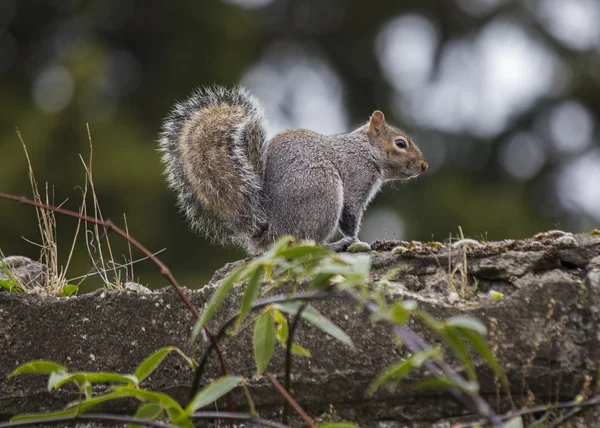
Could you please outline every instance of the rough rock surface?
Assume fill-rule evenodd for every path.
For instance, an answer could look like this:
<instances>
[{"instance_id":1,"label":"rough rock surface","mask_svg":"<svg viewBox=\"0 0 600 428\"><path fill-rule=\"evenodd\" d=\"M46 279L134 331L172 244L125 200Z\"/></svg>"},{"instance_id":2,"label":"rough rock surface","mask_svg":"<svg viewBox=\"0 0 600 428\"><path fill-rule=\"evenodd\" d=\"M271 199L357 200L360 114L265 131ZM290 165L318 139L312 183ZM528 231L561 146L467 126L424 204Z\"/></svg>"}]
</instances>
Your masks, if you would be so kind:
<instances>
[{"instance_id":1,"label":"rough rock surface","mask_svg":"<svg viewBox=\"0 0 600 428\"><path fill-rule=\"evenodd\" d=\"M600 355L598 321L600 314L600 236L586 234L574 235L550 231L527 240L483 243L466 240L443 246L438 243L376 242L372 245L372 281L386 287L393 299L413 299L440 320L460 313L478 318L488 326L493 346L511 381L511 398L517 408L531 395L540 403L573 399L584 387L588 375L594 385ZM132 372L138 363L161 346L175 345L197 359L206 345L200 341L190 345L187 341L193 319L170 288L143 294L127 291L99 291L78 297L58 298L0 292L0 421L17 413L57 409L78 396L72 387L48 393L45 376L25 375L7 379L7 375L20 363L47 358L75 370ZM318 309L351 335L357 350L349 349L304 323L298 329L297 342L311 351L312 359L296 358L293 363L293 388L296 399L311 416L321 421L340 418L374 426L428 426L437 421L447 421L435 426L444 426L466 414L466 410L446 393L401 387L393 393L383 389L372 399L365 398L366 387L383 368L407 354L395 342L389 328L382 324L373 325L355 306L343 301L316 302ZM254 377L251 338L252 332L247 329L236 338L223 340L222 349L230 372L247 377L258 411L267 418L278 414L282 400L263 378ZM148 388L163 391L185 403L193 374L182 360L171 355L148 381ZM498 388L490 371L482 365L478 370L482 396L495 407L510 408L506 392ZM231 264L216 272L210 283L201 290L186 293L197 307L202 308L223 277L238 264ZM210 325L213 331L237 309L243 288L239 286ZM268 369L281 379L285 353L279 348ZM133 412L134 402L124 400L103 407L107 412ZM204 380L219 376L219 366L212 358ZM244 397L239 392L234 395L237 409L245 412ZM435 337L418 325L411 325L429 341L435 342ZM490 298L492 293L504 295L499 299Z\"/></svg>"},{"instance_id":2,"label":"rough rock surface","mask_svg":"<svg viewBox=\"0 0 600 428\"><path fill-rule=\"evenodd\" d=\"M43 264L23 256L10 256L0 260L0 280L6 280L11 279L16 280L17 284L21 284L27 289L33 290L40 289L46 282L47 267ZM10 278L6 271L9 271L12 278Z\"/></svg>"}]
</instances>

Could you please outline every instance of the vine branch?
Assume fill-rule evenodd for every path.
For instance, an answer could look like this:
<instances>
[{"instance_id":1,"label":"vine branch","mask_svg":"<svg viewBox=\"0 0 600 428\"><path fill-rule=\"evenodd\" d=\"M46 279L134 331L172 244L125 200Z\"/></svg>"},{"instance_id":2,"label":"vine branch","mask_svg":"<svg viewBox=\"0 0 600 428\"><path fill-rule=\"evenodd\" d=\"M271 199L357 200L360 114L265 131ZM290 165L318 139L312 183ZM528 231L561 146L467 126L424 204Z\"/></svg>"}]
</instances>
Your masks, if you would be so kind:
<instances>
[{"instance_id":1,"label":"vine branch","mask_svg":"<svg viewBox=\"0 0 600 428\"><path fill-rule=\"evenodd\" d=\"M291 395L291 372L292 354L293 338L303 311L307 308L307 303L303 303L295 315L289 330L287 343L286 346L285 374L285 388ZM282 423L286 424L288 419L289 406L285 401L282 413Z\"/></svg>"},{"instance_id":2,"label":"vine branch","mask_svg":"<svg viewBox=\"0 0 600 428\"><path fill-rule=\"evenodd\" d=\"M300 406L293 398L277 380L272 373L264 373L274 387L285 399L298 414L305 422L310 428L315 428L316 426L314 422L310 417Z\"/></svg>"},{"instance_id":3,"label":"vine branch","mask_svg":"<svg viewBox=\"0 0 600 428\"><path fill-rule=\"evenodd\" d=\"M522 416L536 413L545 412L557 409L570 409L580 411L582 408L596 406L600 405L600 395L597 395L587 400L581 401L571 401L553 404L538 405L516 411L512 411L502 415L498 415L498 419L502 421L510 419L518 416ZM488 421L484 419L456 425L456 428L469 428L484 424ZM565 415L560 420L554 422L562 422L576 413L574 412L571 414ZM557 425L549 425L553 427Z\"/></svg>"},{"instance_id":4,"label":"vine branch","mask_svg":"<svg viewBox=\"0 0 600 428\"><path fill-rule=\"evenodd\" d=\"M0 192L0 199L5 199L14 201L20 204L32 206L75 218L101 226L124 239L150 259L160 270L161 275L165 277L175 290L179 298L186 306L197 320L199 317L199 313L197 309L187 297L170 270L161 260L138 241L122 229L115 225L110 219L106 220L99 219L60 207L55 206L31 200L23 196L18 196ZM222 375L227 376L227 367L217 341L214 336L206 326L204 326L204 331L209 339L211 348L215 348L220 362ZM232 401L231 394L228 394L228 404L232 410Z\"/></svg>"},{"instance_id":5,"label":"vine branch","mask_svg":"<svg viewBox=\"0 0 600 428\"><path fill-rule=\"evenodd\" d=\"M336 294L329 292L316 292L314 293L300 293L287 296L276 296L262 299L255 301L251 308L251 311L272 304L290 301L300 301L325 300L335 298L346 298L340 294ZM225 334L227 330L237 319L239 312L236 312L222 324L222 326L214 336L215 341L209 344L200 361L195 373L190 395L190 399L194 396L199 389L201 378L213 348Z\"/></svg>"},{"instance_id":6,"label":"vine branch","mask_svg":"<svg viewBox=\"0 0 600 428\"><path fill-rule=\"evenodd\" d=\"M74 417L70 416L60 417L51 417L32 420L0 423L0 428L12 428L30 426L42 424L60 424L71 421L80 420L91 420L109 422L121 424L125 423L132 424L139 424L145 426L161 428L179 428L181 426L149 419L123 415L117 415L98 413L85 413ZM197 412L190 415L191 419L202 419L215 420L220 419L232 421L245 421L254 423L258 425L275 428L290 428L289 426L262 418L243 413L208 411L203 412Z\"/></svg>"}]
</instances>

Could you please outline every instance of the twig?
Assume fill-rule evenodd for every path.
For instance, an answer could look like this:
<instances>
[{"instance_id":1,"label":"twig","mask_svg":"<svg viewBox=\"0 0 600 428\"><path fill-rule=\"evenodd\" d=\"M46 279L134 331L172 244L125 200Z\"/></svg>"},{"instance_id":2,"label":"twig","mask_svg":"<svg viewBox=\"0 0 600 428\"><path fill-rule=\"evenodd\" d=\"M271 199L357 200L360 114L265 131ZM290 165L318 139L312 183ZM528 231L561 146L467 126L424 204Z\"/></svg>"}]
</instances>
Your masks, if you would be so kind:
<instances>
[{"instance_id":1,"label":"twig","mask_svg":"<svg viewBox=\"0 0 600 428\"><path fill-rule=\"evenodd\" d=\"M514 417L549 411L556 409L570 409L578 411L585 407L590 407L600 405L600 395L597 395L585 401L574 401L552 404L539 405L512 412L497 416L501 421L506 420ZM456 425L456 428L469 428L484 424L489 421L485 419L481 419L476 421L463 424ZM574 415L574 413L568 412L558 422L564 421L565 419Z\"/></svg>"},{"instance_id":2,"label":"twig","mask_svg":"<svg viewBox=\"0 0 600 428\"><path fill-rule=\"evenodd\" d=\"M158 266L162 275L167 278L176 291L179 297L193 314L197 319L199 316L199 312L185 295L177 281L172 274L169 268L157 257L134 238L129 235L110 220L101 220L66 209L30 200L25 197L8 194L0 192L0 198L5 199L12 200L21 204L28 205L43 209L48 210L79 219L101 226L113 232L130 243L151 260L154 264Z\"/></svg>"},{"instance_id":3,"label":"twig","mask_svg":"<svg viewBox=\"0 0 600 428\"><path fill-rule=\"evenodd\" d=\"M468 408L477 413L486 417L485 421L491 422L493 426L500 426L501 422L487 402L480 397L478 393L467 393L466 391L456 388L451 388L449 391L455 398ZM391 326L393 331L402 341L402 342L410 352L416 353L430 349L430 345L409 328L395 324ZM464 383L462 378L451 366L444 362L439 360L428 360L423 363L426 369L437 377L444 375L459 384ZM368 301L363 301L359 296L352 292L346 290L342 292L350 299L362 305L367 312L373 314L378 311L378 307L375 303Z\"/></svg>"},{"instance_id":4,"label":"twig","mask_svg":"<svg viewBox=\"0 0 600 428\"><path fill-rule=\"evenodd\" d=\"M302 312L307 308L307 302L306 304L301 305L296 314L293 320L288 334L288 338L286 346L285 376L285 388L291 395L291 373L292 353L293 337L297 328ZM282 423L287 424L288 419L288 415L289 409L287 401L284 404L282 414Z\"/></svg>"},{"instance_id":5,"label":"twig","mask_svg":"<svg viewBox=\"0 0 600 428\"><path fill-rule=\"evenodd\" d=\"M300 293L287 296L278 296L257 300L252 306L251 311L272 304L290 301L299 301L322 300L337 298L346 298L344 295L327 292L316 292L314 293ZM214 336L215 341L211 341L200 361L195 373L189 399L191 400L198 390L200 385L201 378L213 348L224 335L227 330L237 319L239 312L237 312L221 325L221 327Z\"/></svg>"},{"instance_id":6,"label":"twig","mask_svg":"<svg viewBox=\"0 0 600 428\"><path fill-rule=\"evenodd\" d=\"M313 420L308 415L285 389L276 379L272 374L267 372L265 375L273 385L276 390L280 393L291 406L306 423L310 428L315 428L316 426Z\"/></svg>"},{"instance_id":7,"label":"twig","mask_svg":"<svg viewBox=\"0 0 600 428\"><path fill-rule=\"evenodd\" d=\"M197 309L187 297L168 267L155 255L134 238L113 223L110 219L106 220L94 218L77 212L31 200L24 197L0 192L0 198L14 201L18 203L52 211L101 226L113 232L124 239L145 255L148 258L160 269L161 274L168 280L175 290L179 298L187 307L191 311L195 318L199 318L199 313ZM204 330L210 341L212 347L216 349L221 367L222 376L227 376L227 368L223 356L216 340L208 328L204 325ZM233 408L232 403L231 392L228 395L228 403L230 410Z\"/></svg>"},{"instance_id":8,"label":"twig","mask_svg":"<svg viewBox=\"0 0 600 428\"><path fill-rule=\"evenodd\" d=\"M101 273L100 271L93 269L86 274L71 278L66 281L69 283L83 279L85 279L91 276ZM123 264L118 264L117 267L119 269L128 267L133 265L133 264L148 260L148 257L142 257L135 260L131 259L132 260ZM163 249L156 251L153 255L157 255L167 250L164 247ZM132 281L136 281L133 278Z\"/></svg>"},{"instance_id":9,"label":"twig","mask_svg":"<svg viewBox=\"0 0 600 428\"><path fill-rule=\"evenodd\" d=\"M193 419L224 419L232 421L237 420L252 422L259 425L271 427L276 428L290 428L289 426L273 421L268 420L263 418L253 416L249 414L227 412L209 411L199 412L191 414L190 417Z\"/></svg>"},{"instance_id":10,"label":"twig","mask_svg":"<svg viewBox=\"0 0 600 428\"><path fill-rule=\"evenodd\" d=\"M0 428L8 428L19 427L43 424L56 424L79 420L96 420L119 423L129 423L142 424L146 426L162 428L179 428L179 426L168 423L148 419L122 415L116 415L97 413L78 414L76 417L71 416L42 418L33 420L27 420L11 422L0 423Z\"/></svg>"},{"instance_id":11,"label":"twig","mask_svg":"<svg viewBox=\"0 0 600 428\"><path fill-rule=\"evenodd\" d=\"M61 417L51 417L33 420L0 423L0 428L10 428L44 424L56 424L79 420L96 420L108 422L141 424L145 426L164 428L179 428L179 425L175 425L150 419L121 415L116 415L97 413L87 413L73 417L69 416ZM249 414L242 413L226 412L207 411L190 414L190 418L195 419L208 419L212 420L221 419L233 421L235 420L252 422L259 425L276 428L289 428L289 426L276 422L253 416Z\"/></svg>"}]
</instances>

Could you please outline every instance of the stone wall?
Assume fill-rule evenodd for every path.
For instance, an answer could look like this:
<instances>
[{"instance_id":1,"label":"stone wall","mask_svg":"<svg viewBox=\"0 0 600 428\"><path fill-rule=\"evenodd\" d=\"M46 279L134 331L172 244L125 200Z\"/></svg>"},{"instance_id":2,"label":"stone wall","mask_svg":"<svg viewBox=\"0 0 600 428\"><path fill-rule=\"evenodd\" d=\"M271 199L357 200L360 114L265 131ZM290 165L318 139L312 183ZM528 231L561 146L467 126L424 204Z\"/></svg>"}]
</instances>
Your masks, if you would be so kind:
<instances>
[{"instance_id":1,"label":"stone wall","mask_svg":"<svg viewBox=\"0 0 600 428\"><path fill-rule=\"evenodd\" d=\"M487 325L498 356L511 381L511 397L517 407L529 393L539 402L571 400L580 392L588 375L595 381L600 354L598 324L600 309L600 236L587 234L574 235L548 232L528 240L481 243L467 240L450 245L399 242L375 242L372 247L373 279L388 278L388 291L393 299L414 299L440 320L460 313L478 318ZM77 398L77 390L68 387L48 393L45 376L25 375L7 379L7 375L20 364L34 359L48 359L68 366L72 370L132 372L138 363L161 346L175 345L197 359L206 345L200 341L187 343L193 319L171 288L149 293L101 290L82 296L63 298L0 292L0 421L18 413L56 409ZM350 303L338 300L315 303L319 310L334 321L353 338L355 351L303 323L297 333L297 342L311 351L312 358L296 358L293 363L293 386L295 397L309 414L319 420L340 418L372 425L386 420L428 426L435 421L452 420L465 414L465 409L445 392L411 389L402 385L395 393L383 389L372 399L365 398L366 387L382 369L406 354L396 345L387 325L374 325ZM259 412L266 417L278 415L282 399L263 378L255 378L250 331L244 331L236 338L223 340L222 348L230 373L246 376ZM148 388L163 391L184 402L189 394L193 373L180 358L171 355L147 382ZM489 369L481 365L478 370L482 396L496 408L497 402L506 411L510 403L504 391L499 390ZM219 282L236 264L223 267L204 289L186 292L196 306L201 309ZM213 330L236 310L243 287L238 287L210 325ZM134 412L135 403L127 400L106 405L104 412ZM268 369L280 377L283 373L284 349L278 349ZM211 359L205 379L218 377L220 367ZM411 326L432 343L436 338L416 324ZM244 397L234 393L237 410L246 411ZM458 270L450 286L448 279L449 265ZM501 299L490 298L490 291L503 294Z\"/></svg>"}]
</instances>

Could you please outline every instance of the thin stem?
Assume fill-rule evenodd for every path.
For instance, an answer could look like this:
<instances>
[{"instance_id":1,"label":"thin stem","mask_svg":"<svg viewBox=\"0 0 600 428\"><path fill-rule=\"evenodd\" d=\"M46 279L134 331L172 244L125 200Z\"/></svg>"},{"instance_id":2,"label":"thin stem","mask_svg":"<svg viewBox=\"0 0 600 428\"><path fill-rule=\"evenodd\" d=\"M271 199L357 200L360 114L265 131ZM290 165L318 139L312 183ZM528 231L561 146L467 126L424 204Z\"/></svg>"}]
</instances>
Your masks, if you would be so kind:
<instances>
[{"instance_id":1,"label":"thin stem","mask_svg":"<svg viewBox=\"0 0 600 428\"><path fill-rule=\"evenodd\" d=\"M225 334L227 330L237 319L239 312L237 312L224 322L219 330L214 336L214 342L211 340L201 359L195 373L189 399L190 401L199 389L201 379L206 365L212 351L213 347L217 346L218 342ZM278 296L257 300L252 306L251 311L272 304L290 301L299 301L324 300L338 298L348 298L343 295L329 292L316 292L314 293L300 293L287 296Z\"/></svg>"},{"instance_id":2,"label":"thin stem","mask_svg":"<svg viewBox=\"0 0 600 428\"><path fill-rule=\"evenodd\" d=\"M310 417L300 406L293 398L277 380L272 374L267 372L265 374L274 387L284 398L305 422L310 428L315 428L316 426L314 422Z\"/></svg>"},{"instance_id":3,"label":"thin stem","mask_svg":"<svg viewBox=\"0 0 600 428\"><path fill-rule=\"evenodd\" d=\"M245 379L242 379L241 384L242 387L247 400L250 408L250 415L255 416L259 415L258 414L253 400L248 387Z\"/></svg>"},{"instance_id":4,"label":"thin stem","mask_svg":"<svg viewBox=\"0 0 600 428\"><path fill-rule=\"evenodd\" d=\"M190 417L192 419L224 419L232 421L235 420L247 421L252 422L259 425L271 427L276 428L291 428L287 425L284 425L280 423L262 418L253 416L249 414L228 412L208 411L203 412L199 412L191 414Z\"/></svg>"},{"instance_id":5,"label":"thin stem","mask_svg":"<svg viewBox=\"0 0 600 428\"><path fill-rule=\"evenodd\" d=\"M500 426L501 422L487 402L480 397L478 393L469 393L463 390L456 388L451 388L449 391L455 398L476 413L486 417L486 421L490 421L493 426ZM393 332L402 340L402 342L410 352L416 353L430 349L430 345L427 343L412 330L404 326L393 324L392 327ZM464 380L451 366L440 360L428 360L423 363L426 369L437 377L446 376L457 383L462 384ZM350 299L362 305L367 312L373 314L378 312L378 307L374 302L366 301L366 302L353 292L346 290L342 292Z\"/></svg>"},{"instance_id":6,"label":"thin stem","mask_svg":"<svg viewBox=\"0 0 600 428\"><path fill-rule=\"evenodd\" d=\"M585 401L570 401L561 403L540 405L535 406L516 411L512 411L502 415L498 415L498 418L503 421L514 417L549 411L556 409L570 409L578 411L585 407L600 406L600 395L597 395ZM487 423L487 419L482 419L477 421L456 425L457 428L469 428ZM575 413L568 412L563 418L556 422L562 422L568 417L572 417Z\"/></svg>"},{"instance_id":7,"label":"thin stem","mask_svg":"<svg viewBox=\"0 0 600 428\"><path fill-rule=\"evenodd\" d=\"M117 226L110 220L99 219L85 215L81 213L31 200L24 197L0 192L0 198L14 201L18 203L52 211L68 216L83 220L87 222L102 226L121 237L140 251L148 258L159 268L162 275L168 280L175 290L179 298L187 307L192 313L197 320L199 317L199 313L197 309L191 302L184 293L181 287L167 266L155 255L134 238ZM205 325L204 330L210 341L212 347L216 349L221 368L221 372L223 376L227 376L227 368L222 354L217 342L209 329ZM229 410L233 409L231 392L228 395L228 402Z\"/></svg>"},{"instance_id":8,"label":"thin stem","mask_svg":"<svg viewBox=\"0 0 600 428\"><path fill-rule=\"evenodd\" d=\"M303 311L307 308L307 303L303 303L298 310L293 320L288 334L288 338L286 346L285 376L285 388L291 395L291 374L292 352L293 338ZM288 419L288 415L289 409L287 401L286 401L283 408L282 415L282 423L287 424Z\"/></svg>"},{"instance_id":9,"label":"thin stem","mask_svg":"<svg viewBox=\"0 0 600 428\"><path fill-rule=\"evenodd\" d=\"M99 413L86 413L74 417L70 416L60 417L51 417L25 421L21 421L0 423L0 428L9 428L29 426L43 424L49 425L54 424L63 424L67 422L79 420L93 420L118 423L128 423L139 424L145 426L161 428L178 428L181 426L144 418L121 415L115 415ZM259 425L276 428L290 428L289 426L276 422L253 416L249 414L229 412L207 411L194 413L190 415L190 419L204 419L215 420L220 419L234 421L236 420L252 422Z\"/></svg>"},{"instance_id":10,"label":"thin stem","mask_svg":"<svg viewBox=\"0 0 600 428\"><path fill-rule=\"evenodd\" d=\"M179 428L179 426L168 423L148 419L122 415L115 415L99 413L88 413L75 416L41 418L33 420L25 420L21 421L0 423L0 428L7 428L20 427L44 424L63 424L68 421L85 420L95 420L118 423L129 423L140 424L146 426L162 428Z\"/></svg>"},{"instance_id":11,"label":"thin stem","mask_svg":"<svg viewBox=\"0 0 600 428\"><path fill-rule=\"evenodd\" d=\"M130 243L151 260L154 264L158 266L162 275L167 278L176 291L179 297L193 314L196 318L200 317L198 311L187 297L186 297L177 281L172 274L169 268L157 257L134 238L129 235L110 220L103 220L81 214L77 212L31 200L24 197L4 193L0 192L0 198L5 199L12 200L21 204L28 205L62 214L68 216L84 220L84 221L102 226L118 235Z\"/></svg>"}]
</instances>

